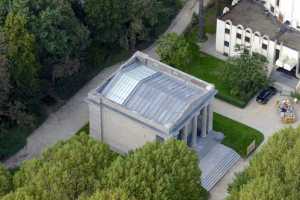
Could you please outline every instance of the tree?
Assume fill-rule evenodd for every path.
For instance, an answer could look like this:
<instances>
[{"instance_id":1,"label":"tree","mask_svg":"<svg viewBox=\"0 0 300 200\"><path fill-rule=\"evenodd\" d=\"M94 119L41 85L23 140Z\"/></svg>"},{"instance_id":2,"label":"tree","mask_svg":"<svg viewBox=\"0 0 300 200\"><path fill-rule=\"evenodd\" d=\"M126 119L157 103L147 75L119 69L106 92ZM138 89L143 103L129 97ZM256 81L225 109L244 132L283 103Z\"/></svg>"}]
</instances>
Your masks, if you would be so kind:
<instances>
[{"instance_id":1,"label":"tree","mask_svg":"<svg viewBox=\"0 0 300 200\"><path fill-rule=\"evenodd\" d=\"M161 38L158 42L158 45L156 51L158 55L159 55L162 61L172 66L179 67L185 67L191 63L199 52L199 48L196 44L191 41L186 40L183 36L179 36L175 33L169 33Z\"/></svg>"},{"instance_id":2,"label":"tree","mask_svg":"<svg viewBox=\"0 0 300 200\"><path fill-rule=\"evenodd\" d=\"M205 15L204 11L205 13L204 6L204 0L198 0L199 8L198 6L199 16L198 14L199 20L199 41L201 42L205 41L206 37L205 39Z\"/></svg>"},{"instance_id":3,"label":"tree","mask_svg":"<svg viewBox=\"0 0 300 200\"><path fill-rule=\"evenodd\" d=\"M11 0L1 0L0 3L0 27L4 25L6 17L9 11L10 1Z\"/></svg>"},{"instance_id":4,"label":"tree","mask_svg":"<svg viewBox=\"0 0 300 200\"><path fill-rule=\"evenodd\" d=\"M168 140L161 144L159 143L151 143L147 144L142 148L130 154L125 158L119 157L112 165L107 174L104 185L110 188L119 188L126 192L131 197L138 199L150 200L151 199L164 199L175 200L180 199L182 200L205 199L205 193L200 184L200 177L201 173L198 166L198 158L195 152L189 149L184 143L174 140Z\"/></svg>"},{"instance_id":5,"label":"tree","mask_svg":"<svg viewBox=\"0 0 300 200\"><path fill-rule=\"evenodd\" d=\"M85 26L77 19L72 7L71 0L40 0L36 1L30 0L15 0L13 3L13 11L23 13L28 19L28 26L36 38L38 47L39 56L44 65L56 63L66 58L80 55L81 51L85 49L88 44L88 37L89 33Z\"/></svg>"},{"instance_id":6,"label":"tree","mask_svg":"<svg viewBox=\"0 0 300 200\"><path fill-rule=\"evenodd\" d=\"M227 200L248 200L257 199L266 200L271 199L278 200L284 199L291 200L295 200L299 199L300 192L299 187L300 182L299 176L300 172L299 168L300 160L299 156L300 150L300 127L296 128L287 128L282 130L275 134L261 150L250 162L249 166L245 171L238 175L236 179L229 189L230 195Z\"/></svg>"},{"instance_id":7,"label":"tree","mask_svg":"<svg viewBox=\"0 0 300 200\"><path fill-rule=\"evenodd\" d=\"M83 133L75 136L68 141L64 142L60 142L50 149L45 152L40 160L34 160L25 162L14 177L14 182L15 188L24 191L29 196L34 196L34 199L42 199L46 200L55 199L76 199L81 195L85 194L89 195L95 192L95 188L99 187L103 174L105 168L109 167L116 156L113 152L110 151L108 146L92 139L87 135Z\"/></svg>"},{"instance_id":8,"label":"tree","mask_svg":"<svg viewBox=\"0 0 300 200\"><path fill-rule=\"evenodd\" d=\"M9 193L12 188L12 179L11 175L7 169L3 166L0 163L0 198L6 194Z\"/></svg>"},{"instance_id":9,"label":"tree","mask_svg":"<svg viewBox=\"0 0 300 200\"><path fill-rule=\"evenodd\" d=\"M256 54L251 55L247 52L243 52L239 57L230 58L225 67L223 79L224 79L224 84L228 85L229 88L232 95L239 97L244 100L246 100L251 97L262 88L266 86L269 82L267 72L268 72L267 67L267 62L266 58L260 55Z\"/></svg>"},{"instance_id":10,"label":"tree","mask_svg":"<svg viewBox=\"0 0 300 200\"><path fill-rule=\"evenodd\" d=\"M11 79L16 86L17 87L24 91L33 90L37 87L37 81L38 71L40 66L37 58L36 51L36 47L35 38L26 28L27 24L27 20L25 16L21 14L17 13L10 13L7 17L4 28L4 32L7 46L7 51L6 53L9 64L9 68Z\"/></svg>"},{"instance_id":11,"label":"tree","mask_svg":"<svg viewBox=\"0 0 300 200\"><path fill-rule=\"evenodd\" d=\"M124 38L122 42L123 46L128 46L129 49L133 51L135 50L138 41L149 41L153 37L153 33L151 33L155 26L159 25L160 18L163 17L168 16L166 12L165 7L163 6L161 1L157 0L131 0L127 2L127 18L125 31Z\"/></svg>"},{"instance_id":12,"label":"tree","mask_svg":"<svg viewBox=\"0 0 300 200\"><path fill-rule=\"evenodd\" d=\"M129 197L125 192L119 189L115 190L110 190L104 191L106 190L96 192L92 197L88 198L85 199L88 200L134 200L134 198ZM85 198L84 199L80 199L80 200L84 200Z\"/></svg>"},{"instance_id":13,"label":"tree","mask_svg":"<svg viewBox=\"0 0 300 200\"><path fill-rule=\"evenodd\" d=\"M96 0L87 0L84 4L84 8L86 15L87 22L90 30L91 30L92 36L95 40L105 44L105 43L109 44L113 44L115 43L120 44L120 39L123 33L124 23L126 19L126 11L125 9L126 1L120 0L104 0L100 1Z\"/></svg>"}]
</instances>

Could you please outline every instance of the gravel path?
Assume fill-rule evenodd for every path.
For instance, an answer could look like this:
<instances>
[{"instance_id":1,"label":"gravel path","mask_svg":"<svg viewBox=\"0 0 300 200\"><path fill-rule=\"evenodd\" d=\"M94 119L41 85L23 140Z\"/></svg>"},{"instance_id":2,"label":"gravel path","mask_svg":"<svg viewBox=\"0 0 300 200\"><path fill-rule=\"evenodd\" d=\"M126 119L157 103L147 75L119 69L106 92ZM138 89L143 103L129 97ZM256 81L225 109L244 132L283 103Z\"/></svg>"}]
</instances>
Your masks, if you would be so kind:
<instances>
[{"instance_id":1,"label":"gravel path","mask_svg":"<svg viewBox=\"0 0 300 200\"><path fill-rule=\"evenodd\" d=\"M95 88L111 74L120 67L121 63L106 68L88 83L60 109L56 112L50 115L46 121L38 128L33 132L27 140L27 145L15 155L4 162L7 167L14 167L19 165L22 161L30 159L41 154L44 149L51 146L60 140L64 140L69 138L77 131L88 122L88 107L84 100L87 96L89 91ZM185 5L175 18L166 32L175 32L179 34L183 33L183 32L189 24L192 18L193 13L197 8L197 0L188 0ZM155 43L147 49L144 52L155 58L159 57L155 54ZM206 0L207 4L210 0Z\"/></svg>"}]
</instances>

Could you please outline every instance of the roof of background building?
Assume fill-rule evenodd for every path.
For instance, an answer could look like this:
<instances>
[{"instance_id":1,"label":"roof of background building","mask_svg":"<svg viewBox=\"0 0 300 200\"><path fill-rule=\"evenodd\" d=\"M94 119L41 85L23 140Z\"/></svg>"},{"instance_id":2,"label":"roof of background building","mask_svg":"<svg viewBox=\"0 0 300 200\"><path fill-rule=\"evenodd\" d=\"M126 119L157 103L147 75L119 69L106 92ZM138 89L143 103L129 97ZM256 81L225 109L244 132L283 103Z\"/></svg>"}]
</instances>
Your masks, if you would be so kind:
<instances>
[{"instance_id":1,"label":"roof of background building","mask_svg":"<svg viewBox=\"0 0 300 200\"><path fill-rule=\"evenodd\" d=\"M300 52L300 34L298 31L290 30L282 34L279 34L282 24L277 21L277 19L272 16L265 13L264 6L260 3L250 0L241 0L237 5L221 18L223 20L231 20L234 25L242 25L246 28L250 28L254 31L259 31L262 35L267 35L270 39L275 41L276 39L281 42L283 42L286 46L296 50Z\"/></svg>"},{"instance_id":2,"label":"roof of background building","mask_svg":"<svg viewBox=\"0 0 300 200\"><path fill-rule=\"evenodd\" d=\"M147 119L164 126L164 127L169 128L172 126L184 116L189 109L195 102L204 101L209 93L213 91L215 93L213 86L205 82L201 83L207 87L201 87L198 85L191 82L159 70L157 67L153 67L148 62L147 64L137 59L135 61L121 68L104 87L97 91L106 98Z\"/></svg>"}]
</instances>

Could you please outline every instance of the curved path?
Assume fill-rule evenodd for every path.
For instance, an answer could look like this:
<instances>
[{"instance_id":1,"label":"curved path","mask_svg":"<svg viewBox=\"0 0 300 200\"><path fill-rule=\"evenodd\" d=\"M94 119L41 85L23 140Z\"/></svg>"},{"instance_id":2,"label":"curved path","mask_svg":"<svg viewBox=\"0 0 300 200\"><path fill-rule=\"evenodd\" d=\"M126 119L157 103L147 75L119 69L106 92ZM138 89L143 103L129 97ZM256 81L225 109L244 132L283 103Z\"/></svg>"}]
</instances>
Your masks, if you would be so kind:
<instances>
[{"instance_id":1,"label":"curved path","mask_svg":"<svg viewBox=\"0 0 300 200\"><path fill-rule=\"evenodd\" d=\"M105 69L89 82L81 89L61 108L56 112L51 114L45 122L31 134L27 140L27 145L15 155L4 162L6 166L11 168L19 165L22 161L30 159L41 154L44 149L51 146L60 140L64 140L69 138L77 131L88 122L88 106L86 105L85 100L90 90L96 88L99 84L120 67L121 63L120 63ZM179 34L183 33L183 32L189 24L192 18L193 13L197 8L197 0L188 0L185 5L175 18L166 32L175 32ZM154 44L144 51L144 52L155 58L157 58L155 51L156 44ZM206 0L207 3L210 0Z\"/></svg>"}]
</instances>

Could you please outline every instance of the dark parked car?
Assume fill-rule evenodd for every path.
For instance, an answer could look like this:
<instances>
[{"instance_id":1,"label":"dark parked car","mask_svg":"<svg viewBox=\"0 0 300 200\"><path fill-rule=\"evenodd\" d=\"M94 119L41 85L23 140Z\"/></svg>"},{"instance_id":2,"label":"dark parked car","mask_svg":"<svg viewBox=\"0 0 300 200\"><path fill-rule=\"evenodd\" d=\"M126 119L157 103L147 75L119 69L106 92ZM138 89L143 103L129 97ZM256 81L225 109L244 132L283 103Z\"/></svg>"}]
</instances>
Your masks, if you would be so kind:
<instances>
[{"instance_id":1,"label":"dark parked car","mask_svg":"<svg viewBox=\"0 0 300 200\"><path fill-rule=\"evenodd\" d=\"M273 96L277 93L277 89L271 86L267 88L266 88L260 92L256 99L257 102L262 104L266 104L271 98Z\"/></svg>"}]
</instances>

